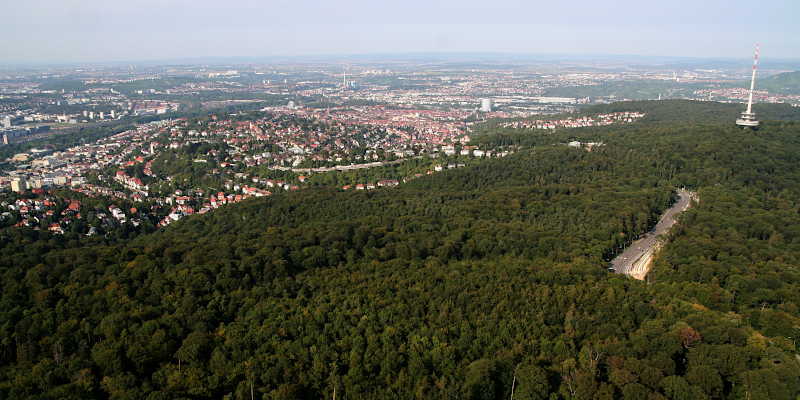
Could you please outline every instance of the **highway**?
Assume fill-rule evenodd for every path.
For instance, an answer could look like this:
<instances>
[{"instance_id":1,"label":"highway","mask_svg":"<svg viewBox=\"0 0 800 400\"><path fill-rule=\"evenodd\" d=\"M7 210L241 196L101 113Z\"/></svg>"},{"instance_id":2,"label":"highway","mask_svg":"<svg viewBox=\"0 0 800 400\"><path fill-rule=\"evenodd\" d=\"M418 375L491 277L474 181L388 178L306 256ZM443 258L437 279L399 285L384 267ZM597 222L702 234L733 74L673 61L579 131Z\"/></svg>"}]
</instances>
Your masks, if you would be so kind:
<instances>
[{"instance_id":1,"label":"highway","mask_svg":"<svg viewBox=\"0 0 800 400\"><path fill-rule=\"evenodd\" d=\"M695 193L682 189L678 190L679 198L675 204L664 212L654 229L644 235L635 241L611 262L611 268L617 273L625 274L641 280L644 278L648 271L654 254L659 248L661 244L659 237L667 233L676 222L676 217L691 206L691 200L696 198Z\"/></svg>"}]
</instances>

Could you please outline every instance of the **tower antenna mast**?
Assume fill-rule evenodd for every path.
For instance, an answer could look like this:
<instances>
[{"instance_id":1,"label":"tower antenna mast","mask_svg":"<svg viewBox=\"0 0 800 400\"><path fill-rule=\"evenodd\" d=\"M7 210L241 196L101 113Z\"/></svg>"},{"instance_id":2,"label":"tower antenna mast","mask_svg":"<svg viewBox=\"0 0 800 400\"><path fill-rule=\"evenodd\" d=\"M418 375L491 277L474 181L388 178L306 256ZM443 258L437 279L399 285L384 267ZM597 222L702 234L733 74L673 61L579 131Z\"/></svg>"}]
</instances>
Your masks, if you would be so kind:
<instances>
[{"instance_id":1,"label":"tower antenna mast","mask_svg":"<svg viewBox=\"0 0 800 400\"><path fill-rule=\"evenodd\" d=\"M758 127L759 123L755 118L755 115L752 111L752 105L754 88L759 56L759 45L756 44L753 63L751 81L746 111L741 114L740 118L736 120L736 124L743 127L749 127L754 128Z\"/></svg>"}]
</instances>

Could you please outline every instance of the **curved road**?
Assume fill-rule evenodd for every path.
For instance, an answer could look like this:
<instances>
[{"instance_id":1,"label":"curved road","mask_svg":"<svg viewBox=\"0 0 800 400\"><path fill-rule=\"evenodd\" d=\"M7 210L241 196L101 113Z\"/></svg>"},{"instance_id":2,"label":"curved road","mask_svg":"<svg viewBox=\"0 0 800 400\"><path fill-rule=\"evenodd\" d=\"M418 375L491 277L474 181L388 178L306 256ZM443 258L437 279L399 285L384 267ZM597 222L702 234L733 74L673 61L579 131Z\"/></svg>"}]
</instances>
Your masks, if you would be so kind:
<instances>
[{"instance_id":1,"label":"curved road","mask_svg":"<svg viewBox=\"0 0 800 400\"><path fill-rule=\"evenodd\" d=\"M378 161L367 163L344 165L340 165L329 167L303 168L295 168L279 166L273 166L268 168L273 170L290 171L296 173L328 172L333 171L346 171L369 168L398 164L413 158L402 158L394 161ZM421 158L421 156L415 156L413 159Z\"/></svg>"},{"instance_id":2,"label":"curved road","mask_svg":"<svg viewBox=\"0 0 800 400\"><path fill-rule=\"evenodd\" d=\"M676 217L691 206L691 200L695 198L695 193L680 188L678 191L679 199L675 204L664 212L654 229L647 233L627 247L622 254L618 255L611 263L610 269L617 273L625 274L641 280L648 272L650 263L655 252L661 246L660 236L667 233L676 222Z\"/></svg>"}]
</instances>

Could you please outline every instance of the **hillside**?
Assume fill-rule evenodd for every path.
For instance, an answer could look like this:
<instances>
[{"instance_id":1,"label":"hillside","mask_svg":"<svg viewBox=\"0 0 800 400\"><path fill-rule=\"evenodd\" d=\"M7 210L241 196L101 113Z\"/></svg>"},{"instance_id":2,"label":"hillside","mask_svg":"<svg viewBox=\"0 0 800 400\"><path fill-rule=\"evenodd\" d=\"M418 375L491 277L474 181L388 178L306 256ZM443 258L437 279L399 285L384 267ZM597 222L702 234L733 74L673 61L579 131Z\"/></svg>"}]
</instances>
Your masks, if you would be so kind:
<instances>
[{"instance_id":1,"label":"hillside","mask_svg":"<svg viewBox=\"0 0 800 400\"><path fill-rule=\"evenodd\" d=\"M668 100L648 100L620 102L585 106L577 113L571 113L555 115L541 115L518 120L564 119L618 112L641 112L647 114L638 122L649 125L667 123L711 124L730 125L736 120L744 109L746 105L738 104L676 99ZM800 121L800 107L794 107L788 104L756 104L752 106L758 119L762 121ZM513 135L520 134L518 130L500 127L503 121L499 120L490 120L476 127L474 136L478 138L478 142L483 142L487 137L491 140L496 140L498 136ZM538 142L551 139L546 135L530 138Z\"/></svg>"},{"instance_id":2,"label":"hillside","mask_svg":"<svg viewBox=\"0 0 800 400\"><path fill-rule=\"evenodd\" d=\"M585 108L582 112L589 114L629 111L638 111L648 113L642 122L660 123L665 122L713 123L728 124L733 122L745 108L746 104L709 102L686 100L664 100L662 101L641 101L623 102L601 105L596 105ZM785 104L756 104L752 107L758 119L763 121L770 120L796 121L800 120L800 108Z\"/></svg>"},{"instance_id":3,"label":"hillside","mask_svg":"<svg viewBox=\"0 0 800 400\"><path fill-rule=\"evenodd\" d=\"M706 88L706 84L690 83L679 83L672 80L667 81L663 80L630 80L628 81L609 81L594 85L571 86L550 88L544 93L548 96L561 97L573 97L577 98L588 97L598 97L615 96L616 98L637 100L658 98L661 94L668 97L677 97L691 94L695 90Z\"/></svg>"},{"instance_id":4,"label":"hillside","mask_svg":"<svg viewBox=\"0 0 800 400\"><path fill-rule=\"evenodd\" d=\"M42 231L0 230L0 398L179 398L284 399L331 398L335 389L340 399L440 398L507 399L515 381L514 399L712 399L795 399L800 392L796 341L800 331L800 122L768 122L756 133L731 126L739 106L672 101L608 105L595 110L646 110L649 120L631 125L540 133L533 131L510 131L478 138L484 144L516 146L516 154L414 180L397 188L351 193L322 187L257 199L177 222L161 231L118 243L62 240ZM650 228L674 199L674 188L685 186L697 190L702 201L685 214L657 261L649 283L607 273L607 263L625 245ZM793 109L766 107L763 119L797 118ZM590 152L562 145L575 139L606 143Z\"/></svg>"},{"instance_id":5,"label":"hillside","mask_svg":"<svg viewBox=\"0 0 800 400\"><path fill-rule=\"evenodd\" d=\"M788 72L782 73L758 80L757 84L760 89L764 89L770 92L788 94L800 94L800 71L795 71L793 72Z\"/></svg>"}]
</instances>

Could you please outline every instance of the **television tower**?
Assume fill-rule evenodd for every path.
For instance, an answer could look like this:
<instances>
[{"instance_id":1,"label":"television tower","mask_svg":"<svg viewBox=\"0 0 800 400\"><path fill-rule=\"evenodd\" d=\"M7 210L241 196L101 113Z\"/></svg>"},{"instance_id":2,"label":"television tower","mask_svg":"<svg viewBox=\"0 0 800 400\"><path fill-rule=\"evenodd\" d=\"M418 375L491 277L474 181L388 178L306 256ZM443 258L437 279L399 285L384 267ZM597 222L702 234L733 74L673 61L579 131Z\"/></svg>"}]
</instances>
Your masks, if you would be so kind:
<instances>
[{"instance_id":1,"label":"television tower","mask_svg":"<svg viewBox=\"0 0 800 400\"><path fill-rule=\"evenodd\" d=\"M756 44L754 56L754 61L752 69L752 76L747 107L746 111L742 112L740 118L736 120L736 124L743 127L757 128L759 125L759 121L755 119L755 115L752 111L752 106L754 87L759 56L759 46Z\"/></svg>"}]
</instances>

